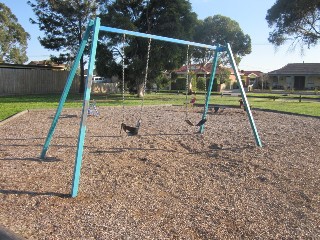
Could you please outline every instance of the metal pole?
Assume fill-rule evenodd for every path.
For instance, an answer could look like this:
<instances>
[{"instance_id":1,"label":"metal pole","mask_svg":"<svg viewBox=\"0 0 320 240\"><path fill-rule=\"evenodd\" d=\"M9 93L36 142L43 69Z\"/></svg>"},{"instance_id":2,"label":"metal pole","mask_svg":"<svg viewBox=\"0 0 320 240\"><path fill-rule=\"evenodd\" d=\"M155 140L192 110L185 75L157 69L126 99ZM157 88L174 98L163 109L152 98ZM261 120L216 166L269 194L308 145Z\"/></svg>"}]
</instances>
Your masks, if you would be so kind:
<instances>
[{"instance_id":1,"label":"metal pole","mask_svg":"<svg viewBox=\"0 0 320 240\"><path fill-rule=\"evenodd\" d=\"M250 123L255 139L257 146L262 147L262 144L257 130L256 127L252 114L249 103L248 102L243 86L238 70L235 62L231 48L229 42L227 45L227 52L229 56L234 72L240 89L243 102L246 109L247 114L249 118Z\"/></svg>"},{"instance_id":2,"label":"metal pole","mask_svg":"<svg viewBox=\"0 0 320 240\"><path fill-rule=\"evenodd\" d=\"M59 117L61 113L68 94L74 78L77 69L79 65L80 60L83 53L89 37L89 34L92 28L94 21L91 20L88 24L86 31L85 31L83 39L81 43L77 54L75 60L73 64L70 72L68 76L66 84L63 92L61 96L59 104L54 117L50 128L46 139L40 156L41 159L44 159L54 133Z\"/></svg>"},{"instance_id":3,"label":"metal pole","mask_svg":"<svg viewBox=\"0 0 320 240\"><path fill-rule=\"evenodd\" d=\"M137 32L126 30L115 28L103 26L101 26L100 29L102 31L129 35L146 38L158 40L168 42L176 43L180 44L193 46L205 48L213 50L219 50L220 47L204 44L188 41L177 39L166 37L155 35Z\"/></svg>"},{"instance_id":4,"label":"metal pole","mask_svg":"<svg viewBox=\"0 0 320 240\"><path fill-rule=\"evenodd\" d=\"M211 93L215 77L216 71L217 66L219 57L219 51L215 51L214 56L212 63L212 67L211 72L209 84L207 91L207 93L204 110L202 117L202 119L205 119L207 114L209 104L210 100ZM199 131L200 133L204 133L204 124L200 126L200 130Z\"/></svg>"},{"instance_id":5,"label":"metal pole","mask_svg":"<svg viewBox=\"0 0 320 240\"><path fill-rule=\"evenodd\" d=\"M83 103L82 110L82 115L80 125L78 140L76 156L72 184L71 195L73 198L77 196L80 178L80 174L83 154L83 150L86 131L86 124L87 120L89 103L90 99L92 81L93 77L93 71L95 60L97 44L100 24L100 18L96 18L93 29L93 37L91 47L89 65L88 69L88 73L86 81L86 86Z\"/></svg>"}]
</instances>

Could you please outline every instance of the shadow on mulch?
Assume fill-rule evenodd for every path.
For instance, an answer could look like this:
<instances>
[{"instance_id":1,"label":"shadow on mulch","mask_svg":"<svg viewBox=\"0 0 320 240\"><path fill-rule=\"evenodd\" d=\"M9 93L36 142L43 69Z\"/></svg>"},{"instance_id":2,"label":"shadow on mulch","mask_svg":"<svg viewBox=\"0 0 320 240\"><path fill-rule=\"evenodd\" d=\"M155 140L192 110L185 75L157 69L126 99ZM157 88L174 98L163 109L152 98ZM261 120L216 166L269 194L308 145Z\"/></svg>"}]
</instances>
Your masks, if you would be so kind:
<instances>
[{"instance_id":1,"label":"shadow on mulch","mask_svg":"<svg viewBox=\"0 0 320 240\"><path fill-rule=\"evenodd\" d=\"M266 112L278 113L283 114L297 116L301 116L311 118L320 119L320 117L316 116L312 116L304 114L293 113L282 111L277 110L263 109L258 108L254 108L251 110Z\"/></svg>"},{"instance_id":2,"label":"shadow on mulch","mask_svg":"<svg viewBox=\"0 0 320 240\"><path fill-rule=\"evenodd\" d=\"M0 162L1 160L4 161L33 161L41 163L44 162L48 163L53 162L59 162L63 160L53 157L46 157L45 159L41 159L38 157L34 157L36 158L0 158Z\"/></svg>"},{"instance_id":3,"label":"shadow on mulch","mask_svg":"<svg viewBox=\"0 0 320 240\"><path fill-rule=\"evenodd\" d=\"M60 119L65 118L79 118L79 116L75 114L68 114L64 115L60 115L59 117ZM48 119L55 119L53 118L55 117L52 116L48 117Z\"/></svg>"},{"instance_id":4,"label":"shadow on mulch","mask_svg":"<svg viewBox=\"0 0 320 240\"><path fill-rule=\"evenodd\" d=\"M22 195L39 196L56 196L62 198L69 198L70 196L70 194L65 194L53 192L38 192L30 191L12 190L8 190L0 189L0 193L2 194L9 195Z\"/></svg>"}]
</instances>

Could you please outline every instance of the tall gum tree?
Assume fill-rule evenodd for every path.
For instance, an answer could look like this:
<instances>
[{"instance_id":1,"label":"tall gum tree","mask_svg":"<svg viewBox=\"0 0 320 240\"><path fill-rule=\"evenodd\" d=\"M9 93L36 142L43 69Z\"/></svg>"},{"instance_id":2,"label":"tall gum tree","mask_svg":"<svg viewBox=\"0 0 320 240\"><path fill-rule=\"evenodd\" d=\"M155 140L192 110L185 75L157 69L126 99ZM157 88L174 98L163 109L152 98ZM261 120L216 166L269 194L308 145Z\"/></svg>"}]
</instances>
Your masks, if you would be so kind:
<instances>
[{"instance_id":1,"label":"tall gum tree","mask_svg":"<svg viewBox=\"0 0 320 240\"><path fill-rule=\"evenodd\" d=\"M129 0L115 1L108 7L107 14L102 15L102 24L109 26L146 33L181 39L192 40L194 27L197 18L196 14L192 11L190 2L186 0L152 0L148 1L140 0L133 1ZM136 37L126 36L125 57L126 67L125 78L129 88L136 89L139 97L143 96L143 79L144 81L148 44L148 40ZM185 59L186 47L181 45L156 41L152 41L149 66L148 79L149 84L155 83L162 72L175 69L181 65ZM117 62L120 66L119 58L121 57L122 36L112 34L105 37L105 44L113 55L113 63ZM108 63L109 67L115 64ZM97 61L102 61L98 57ZM98 64L102 66L105 64Z\"/></svg>"},{"instance_id":2,"label":"tall gum tree","mask_svg":"<svg viewBox=\"0 0 320 240\"><path fill-rule=\"evenodd\" d=\"M12 63L19 64L25 63L28 59L26 53L27 45L28 47L27 41L31 37L18 22L18 20L16 17L6 5L0 2L0 62Z\"/></svg>"},{"instance_id":3,"label":"tall gum tree","mask_svg":"<svg viewBox=\"0 0 320 240\"><path fill-rule=\"evenodd\" d=\"M203 21L199 20L196 27L195 36L195 41L211 45L225 45L226 43L230 43L235 59L238 65L240 62L242 57L246 55L251 53L251 40L250 36L244 33L241 28L238 22L228 17L220 15L215 15L205 18ZM194 60L203 64L207 61L212 57L212 52L209 52L204 49L198 49L194 54Z\"/></svg>"}]
</instances>

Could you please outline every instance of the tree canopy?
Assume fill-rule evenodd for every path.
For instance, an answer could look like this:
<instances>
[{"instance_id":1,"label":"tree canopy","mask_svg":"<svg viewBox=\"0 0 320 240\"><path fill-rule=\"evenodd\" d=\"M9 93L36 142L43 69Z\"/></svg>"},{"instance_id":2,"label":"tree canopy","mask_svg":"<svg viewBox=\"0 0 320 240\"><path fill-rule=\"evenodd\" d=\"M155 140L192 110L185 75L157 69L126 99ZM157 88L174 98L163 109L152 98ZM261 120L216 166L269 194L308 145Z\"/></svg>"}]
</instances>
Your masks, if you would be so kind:
<instances>
[{"instance_id":1,"label":"tree canopy","mask_svg":"<svg viewBox=\"0 0 320 240\"><path fill-rule=\"evenodd\" d=\"M225 16L219 15L216 15L205 18L203 21L199 20L196 27L196 31L194 39L198 42L211 45L224 45L229 42L232 47L232 50L237 63L239 63L242 57L250 53L251 53L251 40L250 35L244 34L238 23L230 18ZM195 52L194 57L199 61L205 61L211 58L211 54L207 55L205 53L205 49L199 50L201 51Z\"/></svg>"},{"instance_id":2,"label":"tree canopy","mask_svg":"<svg viewBox=\"0 0 320 240\"><path fill-rule=\"evenodd\" d=\"M22 64L28 60L26 53L27 45L28 47L27 41L31 37L23 28L18 22L18 20L16 17L6 5L0 2L0 62L5 62L9 63Z\"/></svg>"},{"instance_id":3,"label":"tree canopy","mask_svg":"<svg viewBox=\"0 0 320 240\"><path fill-rule=\"evenodd\" d=\"M96 0L52 0L48 1L38 0L29 0L28 3L32 8L36 16L36 19L30 19L31 23L38 25L40 30L44 32L44 37L39 37L40 44L48 49L58 51L60 52L59 57L51 57L57 62L67 62L73 60L77 52L80 43L82 39L82 35L89 20L95 17L98 9L100 5L100 1ZM80 87L80 92L83 92L84 88L84 60L82 55L80 63L81 76Z\"/></svg>"},{"instance_id":4,"label":"tree canopy","mask_svg":"<svg viewBox=\"0 0 320 240\"><path fill-rule=\"evenodd\" d=\"M270 28L273 28L273 31L269 33L268 41L277 46L283 45L288 40L294 43L300 43L301 45L305 45L309 48L312 46L316 45L320 37L320 0L289 0L277 0L275 4L268 10L266 17L268 23Z\"/></svg>"},{"instance_id":5,"label":"tree canopy","mask_svg":"<svg viewBox=\"0 0 320 240\"><path fill-rule=\"evenodd\" d=\"M165 36L174 38L187 39L192 40L194 27L196 20L196 14L192 12L190 2L185 0L157 0L143 1L145 0L135 1L125 0L123 1L114 1L108 8L107 14L101 15L102 19L102 24L114 27L141 32ZM129 83L128 87L136 88L141 96L141 88L145 72L146 60L147 56L148 40L136 37L127 36L125 47L126 73L126 78ZM185 47L175 44L156 41L153 41L151 47L151 55L149 65L150 72L148 74L149 82L155 82L161 72L165 70L172 70L180 66L184 59L180 58L186 50ZM113 57L112 61L116 62L119 57L121 58L122 36L110 36L106 37L108 49L113 53ZM115 65L109 62L108 65L113 66Z\"/></svg>"}]
</instances>

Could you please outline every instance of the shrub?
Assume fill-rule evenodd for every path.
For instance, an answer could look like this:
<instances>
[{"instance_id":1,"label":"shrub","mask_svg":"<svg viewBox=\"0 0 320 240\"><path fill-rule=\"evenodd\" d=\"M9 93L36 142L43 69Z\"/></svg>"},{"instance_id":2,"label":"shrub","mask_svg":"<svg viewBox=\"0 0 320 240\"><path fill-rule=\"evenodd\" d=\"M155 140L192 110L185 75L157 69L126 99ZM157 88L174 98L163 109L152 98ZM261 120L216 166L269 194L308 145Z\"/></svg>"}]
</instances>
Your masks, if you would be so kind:
<instances>
[{"instance_id":1,"label":"shrub","mask_svg":"<svg viewBox=\"0 0 320 240\"><path fill-rule=\"evenodd\" d=\"M199 91L206 91L206 79L203 77L199 77L197 80L196 87Z\"/></svg>"},{"instance_id":2,"label":"shrub","mask_svg":"<svg viewBox=\"0 0 320 240\"><path fill-rule=\"evenodd\" d=\"M185 90L186 86L186 78L182 77L178 77L176 80L171 83L171 89L174 90Z\"/></svg>"}]
</instances>

